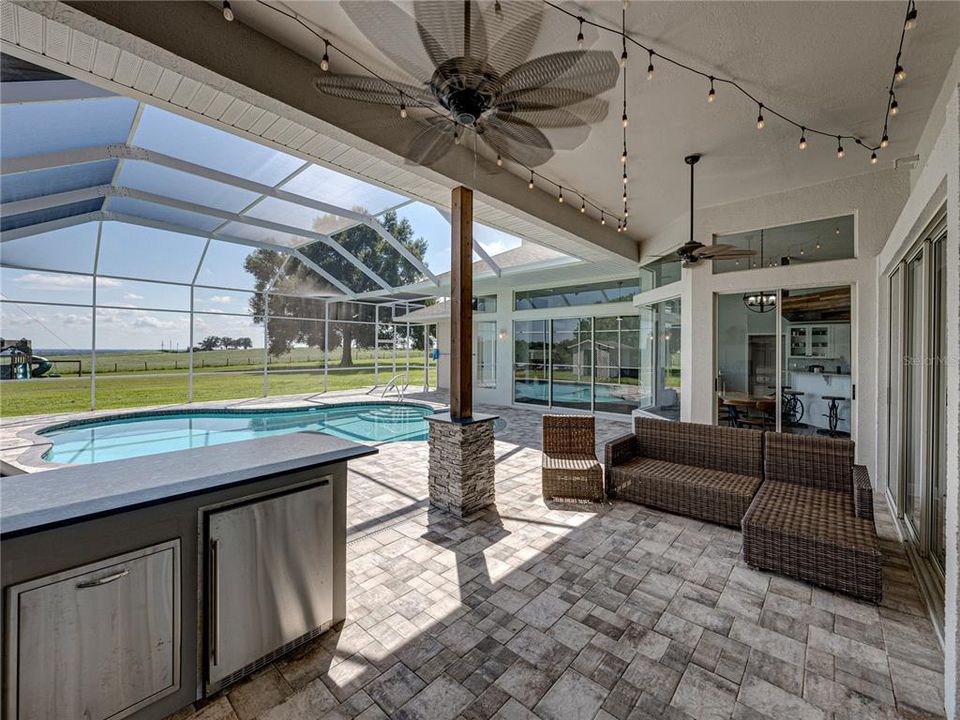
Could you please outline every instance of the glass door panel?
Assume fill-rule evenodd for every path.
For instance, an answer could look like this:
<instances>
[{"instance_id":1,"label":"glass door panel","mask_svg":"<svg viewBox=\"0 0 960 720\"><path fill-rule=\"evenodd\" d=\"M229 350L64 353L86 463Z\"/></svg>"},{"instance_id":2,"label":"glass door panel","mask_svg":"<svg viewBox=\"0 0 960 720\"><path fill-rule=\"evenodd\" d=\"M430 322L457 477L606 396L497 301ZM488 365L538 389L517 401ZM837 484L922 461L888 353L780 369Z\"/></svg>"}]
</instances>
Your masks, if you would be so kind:
<instances>
[{"instance_id":1,"label":"glass door panel","mask_svg":"<svg viewBox=\"0 0 960 720\"><path fill-rule=\"evenodd\" d=\"M888 425L887 482L889 496L893 499L895 511L899 514L901 502L900 493L902 429L901 417L903 406L902 394L903 360L903 291L902 284L903 274L899 267L890 276L889 302L890 306L889 351L889 376L888 380L889 392Z\"/></svg>"},{"instance_id":2,"label":"glass door panel","mask_svg":"<svg viewBox=\"0 0 960 720\"><path fill-rule=\"evenodd\" d=\"M924 426L923 409L925 402L923 365L925 329L925 308L924 295L926 287L924 280L925 269L924 249L907 262L906 270L905 313L905 333L904 382L907 395L907 410L905 416L904 457L903 466L904 478L903 515L915 538L920 538L923 481L924 473Z\"/></svg>"},{"instance_id":3,"label":"glass door panel","mask_svg":"<svg viewBox=\"0 0 960 720\"><path fill-rule=\"evenodd\" d=\"M716 384L718 423L731 426L772 430L776 427L777 337L776 289L746 293L723 294L717 295Z\"/></svg>"},{"instance_id":4,"label":"glass door panel","mask_svg":"<svg viewBox=\"0 0 960 720\"><path fill-rule=\"evenodd\" d=\"M475 324L477 329L476 348L476 370L477 386L483 388L496 388L496 339L497 331L495 321L479 321Z\"/></svg>"},{"instance_id":5,"label":"glass door panel","mask_svg":"<svg viewBox=\"0 0 960 720\"><path fill-rule=\"evenodd\" d=\"M549 321L544 320L514 321L514 402L547 406L549 402L549 382L547 361L549 352L547 327Z\"/></svg>"},{"instance_id":6,"label":"glass door panel","mask_svg":"<svg viewBox=\"0 0 960 720\"><path fill-rule=\"evenodd\" d=\"M932 361L929 365L932 373L932 430L930 434L932 445L931 468L930 553L940 572L945 573L946 539L945 517L946 509L946 408L947 404L945 371L947 354L946 343L946 275L945 236L941 236L932 246L932 330Z\"/></svg>"},{"instance_id":7,"label":"glass door panel","mask_svg":"<svg viewBox=\"0 0 960 720\"><path fill-rule=\"evenodd\" d=\"M780 300L781 336L787 338L781 361L783 372L777 399L781 432L849 438L851 428L852 392L851 287L845 285L781 291Z\"/></svg>"},{"instance_id":8,"label":"glass door panel","mask_svg":"<svg viewBox=\"0 0 960 720\"><path fill-rule=\"evenodd\" d=\"M594 324L594 410L604 412L629 413L640 406L640 389L638 383L640 374L639 323L639 316L595 317Z\"/></svg>"},{"instance_id":9,"label":"glass door panel","mask_svg":"<svg viewBox=\"0 0 960 720\"><path fill-rule=\"evenodd\" d=\"M592 319L588 318L552 320L551 354L551 405L555 407L566 407L590 411L592 406L593 347L592 330Z\"/></svg>"}]
</instances>

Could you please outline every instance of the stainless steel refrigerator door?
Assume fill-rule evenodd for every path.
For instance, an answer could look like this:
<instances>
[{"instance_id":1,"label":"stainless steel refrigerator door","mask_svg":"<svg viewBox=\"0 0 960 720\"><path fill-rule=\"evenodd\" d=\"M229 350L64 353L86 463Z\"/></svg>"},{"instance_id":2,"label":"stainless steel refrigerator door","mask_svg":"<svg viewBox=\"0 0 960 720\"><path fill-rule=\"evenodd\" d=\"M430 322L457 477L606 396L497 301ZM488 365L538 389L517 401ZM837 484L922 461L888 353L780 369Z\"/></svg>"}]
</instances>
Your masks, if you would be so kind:
<instances>
[{"instance_id":1,"label":"stainless steel refrigerator door","mask_svg":"<svg viewBox=\"0 0 960 720\"><path fill-rule=\"evenodd\" d=\"M327 477L319 485L210 513L208 535L208 688L215 686L224 679L332 620L332 486Z\"/></svg>"}]
</instances>

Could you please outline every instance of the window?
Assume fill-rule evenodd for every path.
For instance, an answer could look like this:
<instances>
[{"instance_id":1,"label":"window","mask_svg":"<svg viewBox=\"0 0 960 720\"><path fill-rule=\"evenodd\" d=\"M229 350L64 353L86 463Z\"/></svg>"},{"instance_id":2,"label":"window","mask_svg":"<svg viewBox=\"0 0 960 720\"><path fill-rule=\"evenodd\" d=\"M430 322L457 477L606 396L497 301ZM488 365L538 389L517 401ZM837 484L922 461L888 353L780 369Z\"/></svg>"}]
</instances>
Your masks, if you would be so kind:
<instances>
[{"instance_id":1,"label":"window","mask_svg":"<svg viewBox=\"0 0 960 720\"><path fill-rule=\"evenodd\" d=\"M523 310L605 304L619 302L629 302L640 290L638 280L629 280L609 281L556 288L546 288L515 293L515 310Z\"/></svg>"},{"instance_id":2,"label":"window","mask_svg":"<svg viewBox=\"0 0 960 720\"><path fill-rule=\"evenodd\" d=\"M479 313L495 313L497 310L497 296L495 295L474 296L473 301L473 311Z\"/></svg>"},{"instance_id":3,"label":"window","mask_svg":"<svg viewBox=\"0 0 960 720\"><path fill-rule=\"evenodd\" d=\"M681 379L680 370L681 328L680 299L674 299L641 307L639 321L639 366L637 370L638 381L636 391L636 398L641 409L668 419L679 420L680 415Z\"/></svg>"},{"instance_id":4,"label":"window","mask_svg":"<svg viewBox=\"0 0 960 720\"><path fill-rule=\"evenodd\" d=\"M497 324L493 321L480 321L476 323L477 336L476 341L476 370L477 386L483 388L491 388L496 387L496 374Z\"/></svg>"},{"instance_id":5,"label":"window","mask_svg":"<svg viewBox=\"0 0 960 720\"><path fill-rule=\"evenodd\" d=\"M752 250L755 254L751 257L713 260L713 274L784 265L797 265L855 257L854 217L850 215L775 227L746 232L714 236L715 244L731 245L740 249Z\"/></svg>"},{"instance_id":6,"label":"window","mask_svg":"<svg viewBox=\"0 0 960 720\"><path fill-rule=\"evenodd\" d=\"M681 262L675 254L671 254L642 266L639 275L639 292L644 292L671 284L680 280L682 267Z\"/></svg>"}]
</instances>

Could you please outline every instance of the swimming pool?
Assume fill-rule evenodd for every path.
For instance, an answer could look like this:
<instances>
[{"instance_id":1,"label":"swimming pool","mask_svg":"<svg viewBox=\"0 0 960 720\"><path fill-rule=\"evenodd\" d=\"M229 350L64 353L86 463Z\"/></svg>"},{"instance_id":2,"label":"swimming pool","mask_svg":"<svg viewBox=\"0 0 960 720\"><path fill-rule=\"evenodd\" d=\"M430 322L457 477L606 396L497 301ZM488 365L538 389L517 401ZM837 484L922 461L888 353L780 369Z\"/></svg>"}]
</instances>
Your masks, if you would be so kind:
<instances>
[{"instance_id":1,"label":"swimming pool","mask_svg":"<svg viewBox=\"0 0 960 720\"><path fill-rule=\"evenodd\" d=\"M53 442L53 447L44 454L43 459L52 463L86 464L214 445L301 431L318 431L345 439L364 442L386 442L408 440L426 440L428 432L425 417L436 412L429 407L406 403L355 403L333 406L269 410L236 409L171 411L120 416L99 420L83 421L52 427L38 433Z\"/></svg>"}]
</instances>

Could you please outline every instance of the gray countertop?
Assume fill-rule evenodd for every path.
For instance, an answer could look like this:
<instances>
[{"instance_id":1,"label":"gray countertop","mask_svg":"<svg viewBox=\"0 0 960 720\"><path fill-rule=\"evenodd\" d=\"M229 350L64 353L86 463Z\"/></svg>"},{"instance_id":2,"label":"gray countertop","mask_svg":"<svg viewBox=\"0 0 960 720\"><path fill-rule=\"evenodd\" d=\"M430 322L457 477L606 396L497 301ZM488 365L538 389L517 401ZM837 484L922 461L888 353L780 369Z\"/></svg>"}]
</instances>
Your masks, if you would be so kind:
<instances>
[{"instance_id":1,"label":"gray countertop","mask_svg":"<svg viewBox=\"0 0 960 720\"><path fill-rule=\"evenodd\" d=\"M252 481L269 476L305 470L324 465L376 454L378 449L316 432L299 432L284 435L94 464L69 466L42 472L0 478L0 537L8 538L62 525Z\"/></svg>"}]
</instances>

